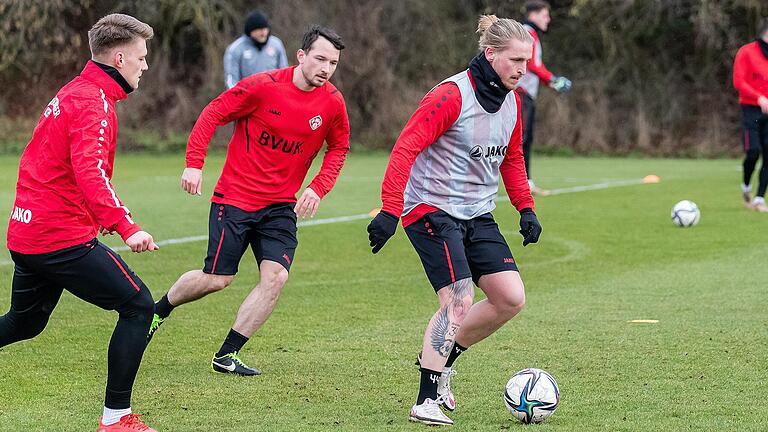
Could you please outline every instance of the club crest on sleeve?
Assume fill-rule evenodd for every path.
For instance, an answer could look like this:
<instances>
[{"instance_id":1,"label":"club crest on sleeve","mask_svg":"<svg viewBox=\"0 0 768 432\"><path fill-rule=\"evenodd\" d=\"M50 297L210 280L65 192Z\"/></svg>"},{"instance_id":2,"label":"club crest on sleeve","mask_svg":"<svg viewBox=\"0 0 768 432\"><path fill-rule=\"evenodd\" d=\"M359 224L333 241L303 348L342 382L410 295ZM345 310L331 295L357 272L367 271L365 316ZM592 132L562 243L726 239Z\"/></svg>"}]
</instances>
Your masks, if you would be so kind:
<instances>
[{"instance_id":1,"label":"club crest on sleeve","mask_svg":"<svg viewBox=\"0 0 768 432\"><path fill-rule=\"evenodd\" d=\"M317 115L309 120L309 124L311 128L313 131L318 129L322 124L322 119L320 115Z\"/></svg>"}]
</instances>

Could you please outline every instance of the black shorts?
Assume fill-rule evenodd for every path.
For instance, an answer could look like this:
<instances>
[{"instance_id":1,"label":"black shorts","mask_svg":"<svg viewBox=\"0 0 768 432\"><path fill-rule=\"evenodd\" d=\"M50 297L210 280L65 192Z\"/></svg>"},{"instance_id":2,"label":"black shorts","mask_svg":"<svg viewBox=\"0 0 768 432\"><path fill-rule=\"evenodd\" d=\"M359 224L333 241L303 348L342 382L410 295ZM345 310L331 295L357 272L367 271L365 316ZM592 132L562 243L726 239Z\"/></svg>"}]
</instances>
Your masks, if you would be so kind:
<instances>
[{"instance_id":1,"label":"black shorts","mask_svg":"<svg viewBox=\"0 0 768 432\"><path fill-rule=\"evenodd\" d=\"M12 287L12 306L17 312L26 313L44 311L51 312L56 305L64 289L83 300L107 310L115 309L129 300L146 286L141 280L128 266L119 255L94 238L86 243L52 252L40 254L23 254L11 251L11 256L15 264Z\"/></svg>"},{"instance_id":2,"label":"black shorts","mask_svg":"<svg viewBox=\"0 0 768 432\"><path fill-rule=\"evenodd\" d=\"M219 275L236 275L240 261L249 244L259 265L264 259L279 263L289 271L298 244L297 235L297 220L293 203L280 203L271 205L255 212L247 212L234 206L212 203L209 220L209 236L208 251L202 272Z\"/></svg>"},{"instance_id":3,"label":"black shorts","mask_svg":"<svg viewBox=\"0 0 768 432\"><path fill-rule=\"evenodd\" d=\"M743 126L742 139L743 148L745 152L749 152L750 150L759 151L768 146L768 115L763 114L759 106L741 105L743 117L742 128Z\"/></svg>"},{"instance_id":4,"label":"black shorts","mask_svg":"<svg viewBox=\"0 0 768 432\"><path fill-rule=\"evenodd\" d=\"M517 271L518 269L509 247L500 232L491 214L487 213L470 220L457 219L442 211L429 213L404 229L419 256L432 286L436 291L458 280L471 277L476 285L481 276L504 271Z\"/></svg>"}]
</instances>

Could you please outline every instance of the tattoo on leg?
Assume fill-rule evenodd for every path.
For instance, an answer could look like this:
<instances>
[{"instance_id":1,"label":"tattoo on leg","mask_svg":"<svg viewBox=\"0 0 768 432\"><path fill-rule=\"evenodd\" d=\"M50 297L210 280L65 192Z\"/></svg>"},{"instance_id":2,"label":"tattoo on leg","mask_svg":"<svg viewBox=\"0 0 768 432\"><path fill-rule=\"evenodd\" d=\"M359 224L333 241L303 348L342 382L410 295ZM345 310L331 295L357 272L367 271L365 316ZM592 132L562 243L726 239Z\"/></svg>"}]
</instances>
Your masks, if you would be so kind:
<instances>
[{"instance_id":1,"label":"tattoo on leg","mask_svg":"<svg viewBox=\"0 0 768 432\"><path fill-rule=\"evenodd\" d=\"M470 279L463 279L454 283L449 286L449 291L451 295L451 303L452 303L454 319L462 319L468 312L468 308L465 307L464 300L467 296L473 297L474 292L472 283Z\"/></svg>"},{"instance_id":2,"label":"tattoo on leg","mask_svg":"<svg viewBox=\"0 0 768 432\"><path fill-rule=\"evenodd\" d=\"M462 279L453 283L448 287L451 294L452 300L454 302L462 301L461 300L468 295L471 296L473 295L473 288L471 279L467 278L466 279Z\"/></svg>"},{"instance_id":3,"label":"tattoo on leg","mask_svg":"<svg viewBox=\"0 0 768 432\"><path fill-rule=\"evenodd\" d=\"M444 306L438 313L433 324L431 335L431 347L441 356L447 358L453 346L455 337L458 332L460 325L450 321L448 313L448 307Z\"/></svg>"}]
</instances>

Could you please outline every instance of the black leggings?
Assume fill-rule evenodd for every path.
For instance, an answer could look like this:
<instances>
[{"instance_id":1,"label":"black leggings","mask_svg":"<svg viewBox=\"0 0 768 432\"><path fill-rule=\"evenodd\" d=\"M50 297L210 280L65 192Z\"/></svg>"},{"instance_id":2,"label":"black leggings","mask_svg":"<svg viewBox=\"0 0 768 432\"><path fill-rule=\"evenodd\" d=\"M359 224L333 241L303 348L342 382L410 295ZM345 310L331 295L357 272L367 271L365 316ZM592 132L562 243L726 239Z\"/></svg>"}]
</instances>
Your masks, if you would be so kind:
<instances>
[{"instance_id":1,"label":"black leggings","mask_svg":"<svg viewBox=\"0 0 768 432\"><path fill-rule=\"evenodd\" d=\"M743 183L749 185L758 160L762 154L763 161L761 165L759 176L759 182L756 196L764 197L768 186L768 164L766 164L766 158L768 158L768 116L762 113L759 107L747 105L742 105L743 121L742 143L745 153L745 158L743 162Z\"/></svg>"},{"instance_id":2,"label":"black leggings","mask_svg":"<svg viewBox=\"0 0 768 432\"><path fill-rule=\"evenodd\" d=\"M522 145L525 166L528 178L529 180L531 177L531 149L533 142L535 119L535 100L525 93L520 93L521 103L521 118L523 130Z\"/></svg>"},{"instance_id":3,"label":"black leggings","mask_svg":"<svg viewBox=\"0 0 768 432\"><path fill-rule=\"evenodd\" d=\"M43 331L62 294L64 287L78 297L92 304L118 312L119 317L110 341L108 356L108 373L105 406L115 409L130 408L132 387L146 346L147 335L154 310L154 304L150 291L118 255L105 246L94 240L85 244L45 254L30 255L11 253L15 263L10 311L0 318L0 347L37 336Z\"/></svg>"}]
</instances>

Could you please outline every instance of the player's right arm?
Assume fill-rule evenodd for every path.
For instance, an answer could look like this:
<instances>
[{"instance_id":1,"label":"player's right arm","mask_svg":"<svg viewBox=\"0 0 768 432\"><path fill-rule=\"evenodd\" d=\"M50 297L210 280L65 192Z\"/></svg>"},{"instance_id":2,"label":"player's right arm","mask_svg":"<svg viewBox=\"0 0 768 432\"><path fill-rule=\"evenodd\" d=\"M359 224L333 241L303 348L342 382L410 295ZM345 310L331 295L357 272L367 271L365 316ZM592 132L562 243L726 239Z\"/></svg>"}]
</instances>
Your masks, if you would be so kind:
<instances>
[{"instance_id":1,"label":"player's right arm","mask_svg":"<svg viewBox=\"0 0 768 432\"><path fill-rule=\"evenodd\" d=\"M257 97L258 89L263 78L261 74L257 74L240 81L232 88L223 92L205 107L198 118L190 134L187 145L186 154L186 166L181 179L181 187L190 194L201 194L202 170L205 160L208 145L217 127L227 124L232 121L248 115L256 109L258 102Z\"/></svg>"},{"instance_id":2,"label":"player's right arm","mask_svg":"<svg viewBox=\"0 0 768 432\"><path fill-rule=\"evenodd\" d=\"M457 85L451 82L440 85L431 91L423 98L418 107L405 126L393 148L383 181L382 188L382 211L389 213L399 218L403 210L404 192L412 168L418 155L441 136L455 123L459 116L461 108L461 95Z\"/></svg>"},{"instance_id":3,"label":"player's right arm","mask_svg":"<svg viewBox=\"0 0 768 432\"><path fill-rule=\"evenodd\" d=\"M458 87L455 83L449 82L440 85L428 93L422 100L418 107L405 126L393 148L382 185L382 211L377 214L367 228L373 253L377 253L394 233L404 205L404 192L414 163L419 154L446 132L458 119L461 109L461 95Z\"/></svg>"}]
</instances>

